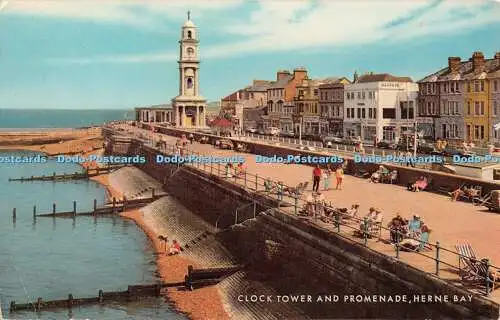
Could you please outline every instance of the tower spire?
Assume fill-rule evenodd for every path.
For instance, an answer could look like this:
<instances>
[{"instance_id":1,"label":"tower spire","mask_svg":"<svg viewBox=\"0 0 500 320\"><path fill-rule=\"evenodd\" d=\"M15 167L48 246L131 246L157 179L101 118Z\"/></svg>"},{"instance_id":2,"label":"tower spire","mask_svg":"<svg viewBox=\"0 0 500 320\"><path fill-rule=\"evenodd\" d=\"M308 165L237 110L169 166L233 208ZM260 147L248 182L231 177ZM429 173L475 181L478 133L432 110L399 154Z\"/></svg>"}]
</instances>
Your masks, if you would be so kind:
<instances>
[{"instance_id":1,"label":"tower spire","mask_svg":"<svg viewBox=\"0 0 500 320\"><path fill-rule=\"evenodd\" d=\"M188 20L190 20L190 16L191 12L189 9L187 12L187 16Z\"/></svg>"}]
</instances>

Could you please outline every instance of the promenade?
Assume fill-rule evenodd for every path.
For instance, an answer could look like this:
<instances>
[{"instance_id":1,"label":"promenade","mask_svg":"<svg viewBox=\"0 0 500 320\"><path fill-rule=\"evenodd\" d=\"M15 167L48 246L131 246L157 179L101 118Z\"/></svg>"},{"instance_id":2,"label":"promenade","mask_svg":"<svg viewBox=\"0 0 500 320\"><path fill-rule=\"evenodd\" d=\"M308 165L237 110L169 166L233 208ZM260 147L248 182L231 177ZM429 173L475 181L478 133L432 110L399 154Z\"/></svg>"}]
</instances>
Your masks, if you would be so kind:
<instances>
[{"instance_id":1,"label":"promenade","mask_svg":"<svg viewBox=\"0 0 500 320\"><path fill-rule=\"evenodd\" d=\"M488 258L491 264L498 267L500 263L500 214L489 212L483 207L478 207L466 202L451 202L448 197L428 192L409 192L404 187L387 184L373 184L367 180L346 175L344 181L342 190L334 190L334 176L331 182L331 189L327 191L320 191L324 194L326 202L331 202L334 207L349 207L353 204L360 204L359 216L364 216L368 211L369 206L381 208L384 214L384 226L399 212L404 218L410 218L414 214L420 215L422 220L431 228L430 243L440 242L441 247L454 251L457 243L470 243L474 248L478 258ZM188 146L188 150L204 155L221 156L240 155L246 159L247 173L278 181L283 181L284 185L294 186L301 182L309 181L309 187L306 194L311 192L312 184L312 166L293 164L268 164L256 163L254 154L238 153L234 151L217 149L207 144L194 143ZM400 259L430 273L434 273L436 269L435 261L415 253L400 252ZM370 248L391 256L395 256L394 247L384 242L371 239L368 244ZM157 139L161 136L163 140L170 144L175 144L177 138L151 132L133 127L127 127L130 133L141 133ZM443 264L440 267L440 277L454 280L460 285L457 273ZM457 255L441 250L439 259L458 267ZM352 238L352 229L343 226L340 233ZM491 293L491 297L496 301L500 301L500 288ZM431 257L435 257L435 250L423 253ZM388 240L389 236L385 230L381 236ZM322 226L333 229L333 226L318 222ZM287 200L293 204L292 199Z\"/></svg>"}]
</instances>

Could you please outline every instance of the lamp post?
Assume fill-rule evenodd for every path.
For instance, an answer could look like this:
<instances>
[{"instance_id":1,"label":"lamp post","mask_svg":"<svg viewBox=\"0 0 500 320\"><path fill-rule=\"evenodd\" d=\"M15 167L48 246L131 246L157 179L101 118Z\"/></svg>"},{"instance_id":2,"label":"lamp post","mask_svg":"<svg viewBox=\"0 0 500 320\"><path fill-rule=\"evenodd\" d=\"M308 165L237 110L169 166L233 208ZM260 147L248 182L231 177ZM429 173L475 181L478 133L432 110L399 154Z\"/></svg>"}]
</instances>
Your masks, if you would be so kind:
<instances>
[{"instance_id":1,"label":"lamp post","mask_svg":"<svg viewBox=\"0 0 500 320\"><path fill-rule=\"evenodd\" d=\"M304 117L300 116L299 127L299 145L302 145L302 126L303 118Z\"/></svg>"}]
</instances>

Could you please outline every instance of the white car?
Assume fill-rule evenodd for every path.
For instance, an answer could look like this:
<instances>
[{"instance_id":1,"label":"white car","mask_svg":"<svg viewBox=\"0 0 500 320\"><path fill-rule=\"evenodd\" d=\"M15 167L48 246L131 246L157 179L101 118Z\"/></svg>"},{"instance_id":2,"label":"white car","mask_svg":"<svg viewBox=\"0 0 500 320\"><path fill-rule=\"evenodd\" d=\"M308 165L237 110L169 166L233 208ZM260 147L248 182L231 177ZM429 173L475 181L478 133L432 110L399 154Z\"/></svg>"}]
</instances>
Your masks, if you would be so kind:
<instances>
[{"instance_id":1,"label":"white car","mask_svg":"<svg viewBox=\"0 0 500 320\"><path fill-rule=\"evenodd\" d=\"M268 127L266 131L267 134L271 135L276 136L280 134L280 129L276 127Z\"/></svg>"},{"instance_id":2,"label":"white car","mask_svg":"<svg viewBox=\"0 0 500 320\"><path fill-rule=\"evenodd\" d=\"M250 133L257 133L257 129L253 128L248 128L246 131Z\"/></svg>"}]
</instances>

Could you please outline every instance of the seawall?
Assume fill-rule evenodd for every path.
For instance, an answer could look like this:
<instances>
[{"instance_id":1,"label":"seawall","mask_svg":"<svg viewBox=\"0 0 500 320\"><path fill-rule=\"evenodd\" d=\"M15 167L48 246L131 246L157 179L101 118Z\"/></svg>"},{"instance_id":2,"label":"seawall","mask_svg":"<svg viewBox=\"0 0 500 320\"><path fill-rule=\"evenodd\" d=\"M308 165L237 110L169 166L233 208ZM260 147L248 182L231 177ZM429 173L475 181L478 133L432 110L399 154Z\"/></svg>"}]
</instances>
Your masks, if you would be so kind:
<instances>
[{"instance_id":1,"label":"seawall","mask_svg":"<svg viewBox=\"0 0 500 320\"><path fill-rule=\"evenodd\" d=\"M406 303L395 304L377 303L300 303L296 305L312 318L429 318L452 319L471 318L498 319L499 306L478 295L474 295L446 282L395 259L376 252L339 235L267 208L277 206L273 200L232 184L226 180L189 166L178 167L174 165L156 165L153 160L139 167L163 183L165 189L185 206L207 222L224 230L216 236L236 258L248 265L249 271L257 275L280 294L336 295L340 296L361 294L393 295L443 295L472 296L472 301L465 303L433 303L417 305ZM123 154L141 154L150 160L158 153L134 140L117 139L114 143L111 139L108 151ZM239 210L238 220L235 220L235 210L244 206L247 208ZM258 203L254 211L253 200ZM232 225L244 221L241 225Z\"/></svg>"}]
</instances>

